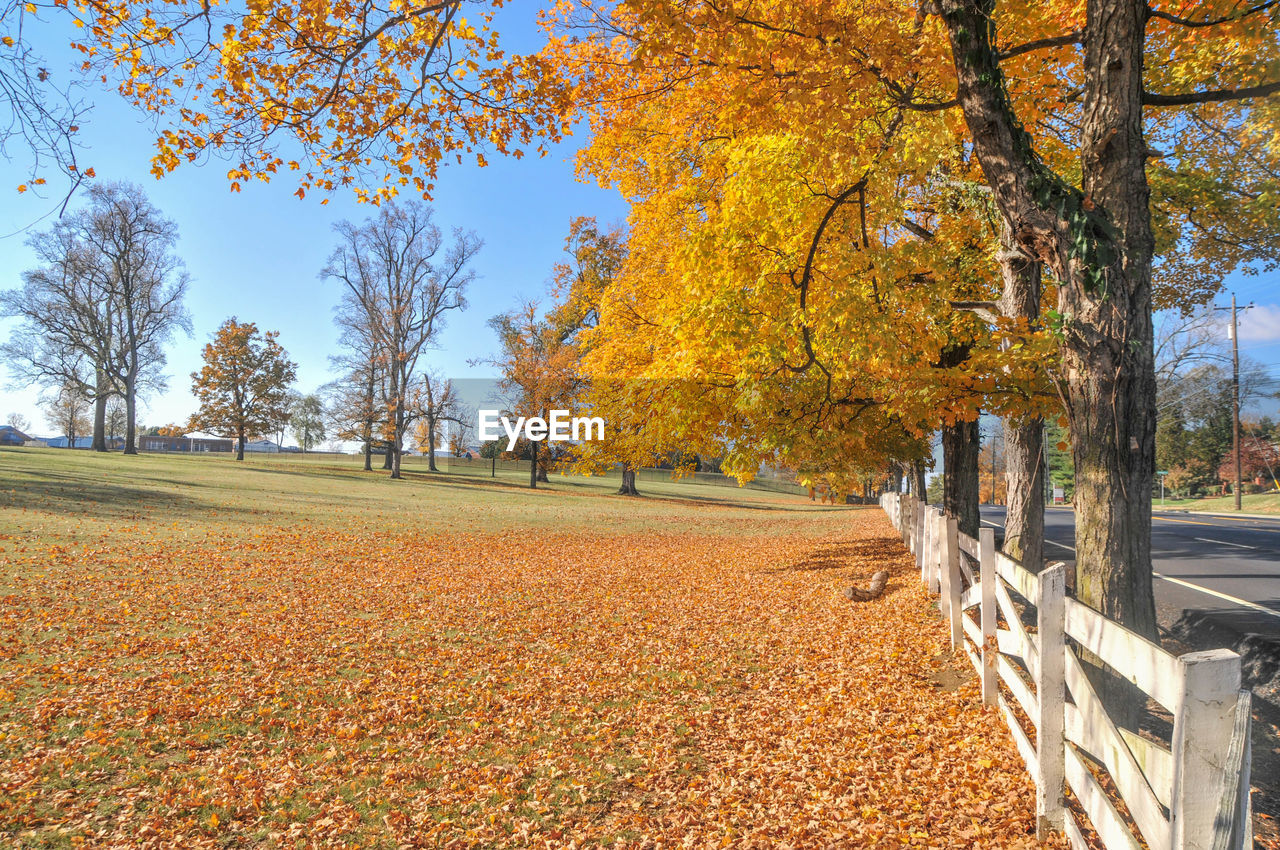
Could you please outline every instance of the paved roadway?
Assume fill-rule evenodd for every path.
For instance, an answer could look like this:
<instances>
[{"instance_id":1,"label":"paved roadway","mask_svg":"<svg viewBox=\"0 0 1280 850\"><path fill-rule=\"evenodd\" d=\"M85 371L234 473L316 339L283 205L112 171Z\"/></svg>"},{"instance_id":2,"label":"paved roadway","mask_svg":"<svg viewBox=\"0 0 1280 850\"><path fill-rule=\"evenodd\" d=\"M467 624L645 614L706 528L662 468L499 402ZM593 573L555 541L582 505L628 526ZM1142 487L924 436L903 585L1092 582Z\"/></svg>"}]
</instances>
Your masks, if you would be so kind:
<instances>
[{"instance_id":1,"label":"paved roadway","mask_svg":"<svg viewBox=\"0 0 1280 850\"><path fill-rule=\"evenodd\" d=\"M1280 635L1280 518L1263 518L1155 510L1153 515L1152 544L1156 599L1162 625L1167 627L1186 611L1214 611L1217 618L1230 618L1251 631ZM1069 508L1049 508L1046 512L1046 559L1070 562L1074 559L1074 515ZM981 511L984 524L995 527L999 539L1003 532L1005 508L984 506Z\"/></svg>"}]
</instances>

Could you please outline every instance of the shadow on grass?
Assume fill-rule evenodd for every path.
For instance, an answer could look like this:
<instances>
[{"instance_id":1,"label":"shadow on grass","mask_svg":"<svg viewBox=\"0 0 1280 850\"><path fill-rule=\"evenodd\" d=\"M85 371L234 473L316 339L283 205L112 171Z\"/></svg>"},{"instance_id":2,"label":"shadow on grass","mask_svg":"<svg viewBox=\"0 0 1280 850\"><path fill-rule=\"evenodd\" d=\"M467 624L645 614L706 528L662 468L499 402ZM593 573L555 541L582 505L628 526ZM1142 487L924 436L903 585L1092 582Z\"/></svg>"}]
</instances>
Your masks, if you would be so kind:
<instances>
[{"instance_id":1,"label":"shadow on grass","mask_svg":"<svg viewBox=\"0 0 1280 850\"><path fill-rule=\"evenodd\" d=\"M179 517L216 511L221 515L257 512L229 505L214 504L173 491L163 491L102 481L88 482L74 476L52 475L46 478L63 480L25 480L13 491L0 490L0 509L17 508L63 513L88 519L114 519L135 517L142 512L161 511ZM181 483L168 482L172 487L181 488Z\"/></svg>"},{"instance_id":2,"label":"shadow on grass","mask_svg":"<svg viewBox=\"0 0 1280 850\"><path fill-rule=\"evenodd\" d=\"M790 564L763 571L767 574L778 574L792 572L809 572L846 569L870 561L874 566L873 572L877 569L886 568L902 554L901 542L892 536L844 543L827 544L816 547L805 554L803 558Z\"/></svg>"}]
</instances>

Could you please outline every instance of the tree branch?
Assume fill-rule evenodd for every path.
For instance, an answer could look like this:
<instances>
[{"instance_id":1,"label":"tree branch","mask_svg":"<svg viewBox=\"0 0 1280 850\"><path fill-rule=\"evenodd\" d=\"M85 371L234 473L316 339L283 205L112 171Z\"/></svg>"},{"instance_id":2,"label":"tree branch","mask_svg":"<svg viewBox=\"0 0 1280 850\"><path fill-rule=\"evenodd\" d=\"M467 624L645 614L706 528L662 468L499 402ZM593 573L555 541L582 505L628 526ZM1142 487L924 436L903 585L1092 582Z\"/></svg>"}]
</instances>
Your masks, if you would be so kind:
<instances>
[{"instance_id":1,"label":"tree branch","mask_svg":"<svg viewBox=\"0 0 1280 850\"><path fill-rule=\"evenodd\" d=\"M1236 89L1224 89L1176 94L1163 94L1143 91L1143 104L1153 106L1177 106L1240 100L1267 96L1280 91L1280 81Z\"/></svg>"},{"instance_id":2,"label":"tree branch","mask_svg":"<svg viewBox=\"0 0 1280 850\"><path fill-rule=\"evenodd\" d=\"M1196 21L1156 9L1148 4L1148 16L1168 21L1177 25L1189 28L1201 28L1215 26L1225 23L1238 21L1252 15L1280 5L1280 0L1267 0L1241 12L1203 21Z\"/></svg>"}]
</instances>

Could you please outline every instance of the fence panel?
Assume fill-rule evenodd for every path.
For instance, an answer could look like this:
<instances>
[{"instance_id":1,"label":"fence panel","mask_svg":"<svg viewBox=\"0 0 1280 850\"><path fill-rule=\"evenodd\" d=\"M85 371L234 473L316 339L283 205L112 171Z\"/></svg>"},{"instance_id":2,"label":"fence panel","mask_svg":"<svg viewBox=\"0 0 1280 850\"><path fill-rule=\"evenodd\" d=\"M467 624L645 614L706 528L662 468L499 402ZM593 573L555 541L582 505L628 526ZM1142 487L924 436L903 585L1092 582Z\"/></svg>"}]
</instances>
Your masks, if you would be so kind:
<instances>
[{"instance_id":1,"label":"fence panel","mask_svg":"<svg viewBox=\"0 0 1280 850\"><path fill-rule=\"evenodd\" d=\"M922 581L940 597L939 608L949 622L954 649L964 649L982 679L983 701L998 706L1037 788L1037 831L1062 830L1075 848L1085 848L1085 827L1093 828L1107 848L1149 848L1153 850L1243 850L1252 846L1248 691L1241 691L1240 657L1223 649L1176 657L1065 594L1065 565L1055 564L1036 575L995 548L993 530L981 529L976 540L958 532L955 520L907 495L884 494L881 504L915 554ZM1077 652L1088 652L1174 714L1173 731L1167 747L1116 724L1090 682ZM1068 787L1084 813L1083 821L1063 803ZM978 573L964 570L966 556L975 558ZM1114 791L1107 790L1094 771L1105 772ZM1034 633L1023 624L1024 617L1035 622ZM1035 740L1023 726L1020 715L1029 723ZM1013 592L1027 604L1014 603Z\"/></svg>"}]
</instances>

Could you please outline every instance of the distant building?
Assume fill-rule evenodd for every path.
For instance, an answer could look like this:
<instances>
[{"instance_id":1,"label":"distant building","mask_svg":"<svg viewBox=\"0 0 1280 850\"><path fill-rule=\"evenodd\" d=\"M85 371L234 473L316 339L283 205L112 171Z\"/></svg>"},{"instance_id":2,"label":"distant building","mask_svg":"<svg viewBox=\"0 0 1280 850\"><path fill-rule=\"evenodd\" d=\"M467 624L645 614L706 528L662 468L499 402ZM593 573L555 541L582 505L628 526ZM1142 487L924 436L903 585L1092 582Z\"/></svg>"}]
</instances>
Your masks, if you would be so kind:
<instances>
[{"instance_id":1,"label":"distant building","mask_svg":"<svg viewBox=\"0 0 1280 850\"><path fill-rule=\"evenodd\" d=\"M91 449L93 442L92 436L75 437L74 443L69 446L74 449ZM104 439L108 451L122 450L124 446L124 439L116 437L109 437ZM46 440L47 446L51 448L68 448L69 440L65 435Z\"/></svg>"},{"instance_id":2,"label":"distant building","mask_svg":"<svg viewBox=\"0 0 1280 850\"><path fill-rule=\"evenodd\" d=\"M0 446L22 446L33 438L10 425L0 425Z\"/></svg>"},{"instance_id":3,"label":"distant building","mask_svg":"<svg viewBox=\"0 0 1280 850\"><path fill-rule=\"evenodd\" d=\"M272 441L265 439L245 442L244 449L246 453L254 452L259 453L279 453L280 449L279 445Z\"/></svg>"},{"instance_id":4,"label":"distant building","mask_svg":"<svg viewBox=\"0 0 1280 850\"><path fill-rule=\"evenodd\" d=\"M184 452L191 453L230 452L234 450L234 441L228 438L223 438L202 434L193 434L188 436L169 436L151 435L139 437L138 442L140 451L157 452Z\"/></svg>"}]
</instances>

